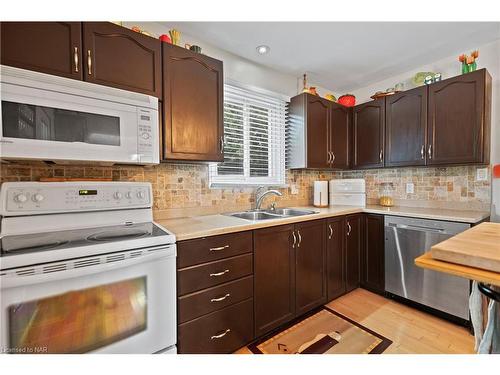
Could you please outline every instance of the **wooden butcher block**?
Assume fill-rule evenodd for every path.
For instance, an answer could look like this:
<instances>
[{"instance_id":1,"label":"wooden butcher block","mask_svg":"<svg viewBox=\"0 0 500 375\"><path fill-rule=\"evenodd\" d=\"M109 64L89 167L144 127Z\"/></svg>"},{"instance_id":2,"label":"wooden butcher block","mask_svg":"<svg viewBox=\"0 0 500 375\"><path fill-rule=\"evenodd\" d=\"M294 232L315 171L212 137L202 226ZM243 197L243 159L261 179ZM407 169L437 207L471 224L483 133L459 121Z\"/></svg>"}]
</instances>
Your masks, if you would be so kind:
<instances>
[{"instance_id":1,"label":"wooden butcher block","mask_svg":"<svg viewBox=\"0 0 500 375\"><path fill-rule=\"evenodd\" d=\"M430 251L432 258L435 259L496 272L500 273L500 223L490 223L486 222L478 225L442 242L433 246Z\"/></svg>"}]
</instances>

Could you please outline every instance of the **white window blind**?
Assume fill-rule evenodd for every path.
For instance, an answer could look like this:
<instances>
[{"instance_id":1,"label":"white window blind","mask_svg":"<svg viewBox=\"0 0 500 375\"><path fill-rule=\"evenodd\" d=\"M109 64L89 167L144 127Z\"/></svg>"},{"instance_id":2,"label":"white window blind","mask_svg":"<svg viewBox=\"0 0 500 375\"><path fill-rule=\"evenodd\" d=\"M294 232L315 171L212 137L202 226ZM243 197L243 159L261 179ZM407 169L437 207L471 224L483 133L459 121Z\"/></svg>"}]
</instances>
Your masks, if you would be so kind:
<instances>
[{"instance_id":1,"label":"white window blind","mask_svg":"<svg viewBox=\"0 0 500 375\"><path fill-rule=\"evenodd\" d=\"M285 181L285 128L287 119L288 103L280 96L259 90L246 88L231 84L224 84L224 162L210 165L209 171L210 185L283 185Z\"/></svg>"}]
</instances>

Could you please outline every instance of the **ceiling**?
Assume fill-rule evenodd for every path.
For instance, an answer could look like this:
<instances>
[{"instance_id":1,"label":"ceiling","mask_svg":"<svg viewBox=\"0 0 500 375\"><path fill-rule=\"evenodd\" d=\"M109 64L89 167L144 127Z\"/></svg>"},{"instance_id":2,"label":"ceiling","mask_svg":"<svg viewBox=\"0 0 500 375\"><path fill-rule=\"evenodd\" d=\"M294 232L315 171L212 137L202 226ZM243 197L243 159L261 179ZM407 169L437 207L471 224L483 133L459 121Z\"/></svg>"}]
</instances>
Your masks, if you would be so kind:
<instances>
[{"instance_id":1,"label":"ceiling","mask_svg":"<svg viewBox=\"0 0 500 375\"><path fill-rule=\"evenodd\" d=\"M467 52L476 47L500 38L500 22L399 22L395 23L385 22L179 22L169 24L178 28L183 32L220 48L255 62L298 77L307 72L311 81L318 85L337 91L354 90L454 54L462 52ZM266 55L258 55L255 47L262 44L270 46L272 51Z\"/></svg>"}]
</instances>

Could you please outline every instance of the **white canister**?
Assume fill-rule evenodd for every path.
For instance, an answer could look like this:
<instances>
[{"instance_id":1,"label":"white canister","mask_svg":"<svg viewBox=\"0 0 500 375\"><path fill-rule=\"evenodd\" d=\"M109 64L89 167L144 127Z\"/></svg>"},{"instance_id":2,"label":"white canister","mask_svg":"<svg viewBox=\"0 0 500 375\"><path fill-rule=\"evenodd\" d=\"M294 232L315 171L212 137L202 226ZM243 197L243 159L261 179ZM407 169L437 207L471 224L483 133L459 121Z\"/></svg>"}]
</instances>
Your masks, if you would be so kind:
<instances>
[{"instance_id":1,"label":"white canister","mask_svg":"<svg viewBox=\"0 0 500 375\"><path fill-rule=\"evenodd\" d=\"M316 207L328 207L328 181L314 181L314 196L313 205Z\"/></svg>"}]
</instances>

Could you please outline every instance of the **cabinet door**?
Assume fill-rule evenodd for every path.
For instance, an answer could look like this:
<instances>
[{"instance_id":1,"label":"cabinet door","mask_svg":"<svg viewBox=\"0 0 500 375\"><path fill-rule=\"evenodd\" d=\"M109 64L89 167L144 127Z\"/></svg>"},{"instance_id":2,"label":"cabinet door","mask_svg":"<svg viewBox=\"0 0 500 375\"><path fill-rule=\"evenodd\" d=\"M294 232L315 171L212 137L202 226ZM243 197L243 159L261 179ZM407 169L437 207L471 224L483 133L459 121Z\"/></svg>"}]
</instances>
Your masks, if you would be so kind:
<instances>
[{"instance_id":1,"label":"cabinet door","mask_svg":"<svg viewBox=\"0 0 500 375\"><path fill-rule=\"evenodd\" d=\"M165 159L208 161L223 161L223 66L222 62L201 54L195 53L186 49L163 43L164 111L164 127L163 131L164 143L164 155Z\"/></svg>"},{"instance_id":2,"label":"cabinet door","mask_svg":"<svg viewBox=\"0 0 500 375\"><path fill-rule=\"evenodd\" d=\"M353 110L353 143L354 147L353 164L353 168L378 168L384 166L384 135L385 113L385 100L382 98L356 106Z\"/></svg>"},{"instance_id":3,"label":"cabinet door","mask_svg":"<svg viewBox=\"0 0 500 375\"><path fill-rule=\"evenodd\" d=\"M94 83L147 94L160 98L162 90L161 69L161 42L157 39L144 35L114 24L105 22L84 22L83 27L83 36L84 52L83 56L85 69L85 80Z\"/></svg>"},{"instance_id":4,"label":"cabinet door","mask_svg":"<svg viewBox=\"0 0 500 375\"><path fill-rule=\"evenodd\" d=\"M295 231L297 238L297 243L295 248L296 258L296 315L300 315L326 302L326 274L325 270L326 260L326 240L325 236L326 224L326 220L317 220L313 221L296 224Z\"/></svg>"},{"instance_id":5,"label":"cabinet door","mask_svg":"<svg viewBox=\"0 0 500 375\"><path fill-rule=\"evenodd\" d=\"M386 98L386 120L385 124L386 128L385 151L385 166L412 166L425 164L425 135L427 119L427 87L423 86L415 89L402 92Z\"/></svg>"},{"instance_id":6,"label":"cabinet door","mask_svg":"<svg viewBox=\"0 0 500 375\"><path fill-rule=\"evenodd\" d=\"M330 107L327 100L313 95L307 95L306 109L307 143L307 168L330 168L328 150L329 152L329 117Z\"/></svg>"},{"instance_id":7,"label":"cabinet door","mask_svg":"<svg viewBox=\"0 0 500 375\"><path fill-rule=\"evenodd\" d=\"M362 271L361 282L364 287L378 293L383 293L385 289L384 245L385 241L384 230L384 215L366 214L365 217L365 226L364 245L362 249L361 270Z\"/></svg>"},{"instance_id":8,"label":"cabinet door","mask_svg":"<svg viewBox=\"0 0 500 375\"><path fill-rule=\"evenodd\" d=\"M351 137L351 121L352 111L351 109L336 103L331 103L329 140L330 142L330 150L333 154L333 161L330 165L336 169L348 169L350 165Z\"/></svg>"},{"instance_id":9,"label":"cabinet door","mask_svg":"<svg viewBox=\"0 0 500 375\"><path fill-rule=\"evenodd\" d=\"M344 265L345 265L343 241L344 237L343 218L337 218L328 220L327 225L327 289L328 301L332 300L344 294L345 292L345 278Z\"/></svg>"},{"instance_id":10,"label":"cabinet door","mask_svg":"<svg viewBox=\"0 0 500 375\"><path fill-rule=\"evenodd\" d=\"M70 78L82 79L81 46L81 22L1 22L1 64Z\"/></svg>"},{"instance_id":11,"label":"cabinet door","mask_svg":"<svg viewBox=\"0 0 500 375\"><path fill-rule=\"evenodd\" d=\"M489 111L485 111L485 76L488 72L484 69L475 72L457 76L429 86L428 134L427 165L475 163L483 163L483 147L489 147L485 143L485 133L490 131L485 128L486 122L485 115Z\"/></svg>"},{"instance_id":12,"label":"cabinet door","mask_svg":"<svg viewBox=\"0 0 500 375\"><path fill-rule=\"evenodd\" d=\"M295 313L295 250L293 246L293 224L275 227L267 228L254 231L254 292L255 314L255 337L260 336L292 319Z\"/></svg>"},{"instance_id":13,"label":"cabinet door","mask_svg":"<svg viewBox=\"0 0 500 375\"><path fill-rule=\"evenodd\" d=\"M346 290L347 292L357 288L360 282L360 255L362 243L362 215L350 215L345 217L344 225L345 237L345 254Z\"/></svg>"}]
</instances>

